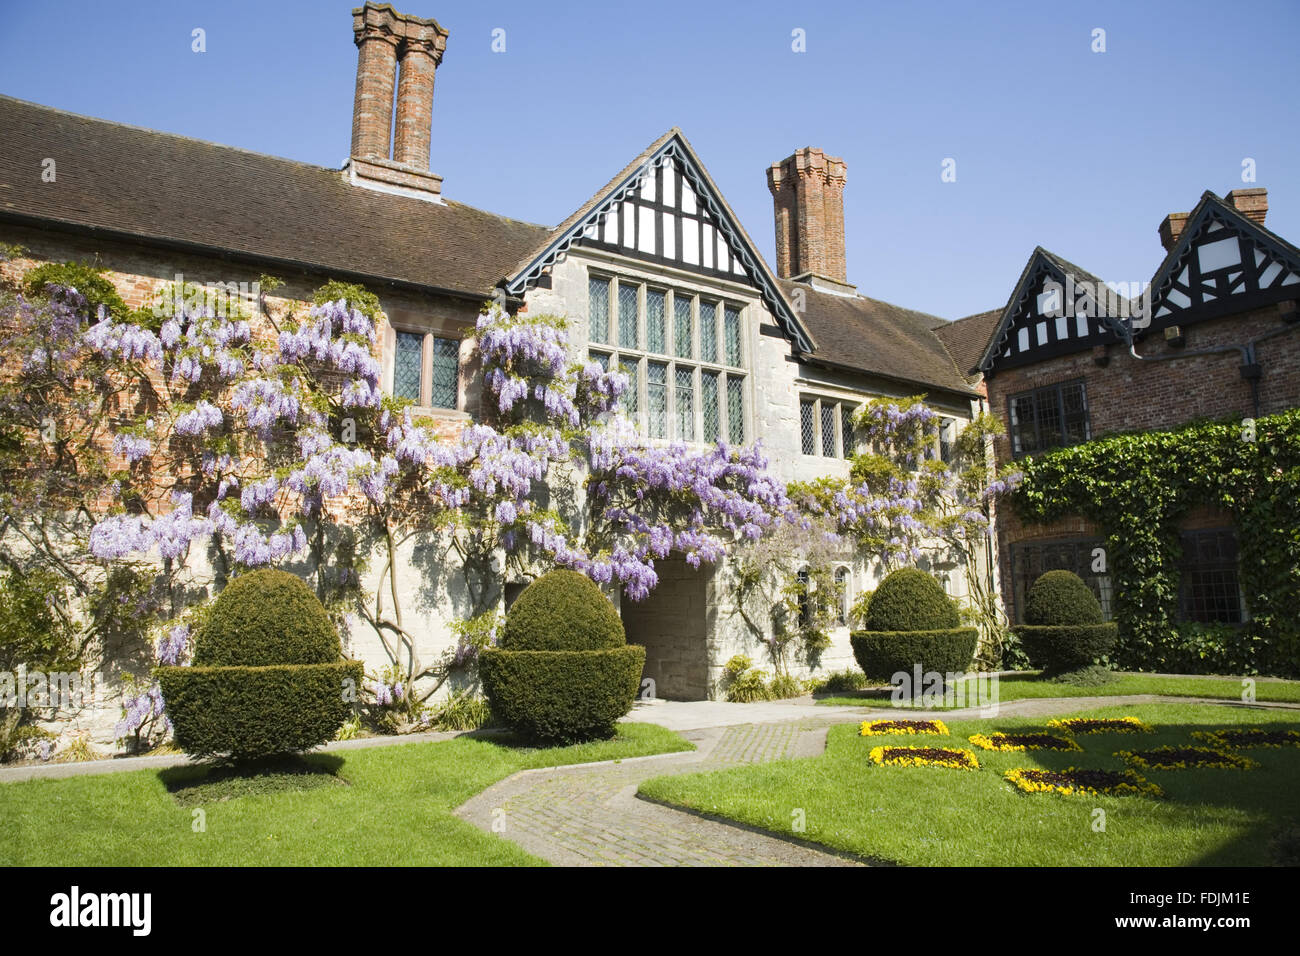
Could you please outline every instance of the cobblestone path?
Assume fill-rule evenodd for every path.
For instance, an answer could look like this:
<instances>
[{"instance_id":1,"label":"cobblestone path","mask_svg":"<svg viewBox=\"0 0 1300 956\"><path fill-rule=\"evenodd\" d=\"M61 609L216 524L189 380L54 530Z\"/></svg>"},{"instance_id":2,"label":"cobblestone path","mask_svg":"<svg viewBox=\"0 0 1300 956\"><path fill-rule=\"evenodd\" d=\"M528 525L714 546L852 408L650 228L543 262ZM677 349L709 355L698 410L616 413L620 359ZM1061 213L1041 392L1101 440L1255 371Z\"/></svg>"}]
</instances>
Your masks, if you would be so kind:
<instances>
[{"instance_id":1,"label":"cobblestone path","mask_svg":"<svg viewBox=\"0 0 1300 956\"><path fill-rule=\"evenodd\" d=\"M456 814L482 828L512 840L531 853L558 865L672 866L677 865L799 865L832 866L859 865L854 861L802 844L638 799L635 795L639 783L652 777L720 769L746 763L817 755L824 750L827 726L839 721L829 718L704 729L683 734L697 744L698 751L599 764L520 772L490 788L460 807Z\"/></svg>"}]
</instances>

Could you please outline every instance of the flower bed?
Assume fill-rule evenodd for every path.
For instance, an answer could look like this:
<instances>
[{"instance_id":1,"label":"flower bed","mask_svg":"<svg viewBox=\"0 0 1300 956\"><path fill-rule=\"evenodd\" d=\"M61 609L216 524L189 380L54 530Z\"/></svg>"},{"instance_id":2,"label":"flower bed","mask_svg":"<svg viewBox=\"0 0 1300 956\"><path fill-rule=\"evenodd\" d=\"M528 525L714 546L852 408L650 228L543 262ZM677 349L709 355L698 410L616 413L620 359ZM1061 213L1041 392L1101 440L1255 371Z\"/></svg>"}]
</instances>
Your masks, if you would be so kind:
<instances>
[{"instance_id":1,"label":"flower bed","mask_svg":"<svg viewBox=\"0 0 1300 956\"><path fill-rule=\"evenodd\" d=\"M926 766L968 770L975 770L979 768L979 763L973 751L960 749L917 747L880 746L872 749L870 756L871 761L879 765L902 766Z\"/></svg>"},{"instance_id":2,"label":"flower bed","mask_svg":"<svg viewBox=\"0 0 1300 956\"><path fill-rule=\"evenodd\" d=\"M1135 717L1126 716L1119 718L1076 718L1054 719L1048 721L1048 726L1074 734L1111 733L1153 733L1154 728Z\"/></svg>"},{"instance_id":3,"label":"flower bed","mask_svg":"<svg viewBox=\"0 0 1300 956\"><path fill-rule=\"evenodd\" d=\"M1300 746L1300 732L1287 730L1267 730L1259 728L1232 728L1213 731L1195 731L1190 735L1209 744L1214 748L1221 750L1227 748L1279 748L1287 746Z\"/></svg>"},{"instance_id":4,"label":"flower bed","mask_svg":"<svg viewBox=\"0 0 1300 956\"><path fill-rule=\"evenodd\" d=\"M1034 750L1076 751L1083 750L1077 742L1069 738L1047 733L993 733L988 735L976 734L969 737L971 743L985 750L1011 752Z\"/></svg>"},{"instance_id":5,"label":"flower bed","mask_svg":"<svg viewBox=\"0 0 1300 956\"><path fill-rule=\"evenodd\" d=\"M895 735L913 735L917 734L947 736L949 732L945 724L940 720L901 720L884 719L862 722L860 736Z\"/></svg>"},{"instance_id":6,"label":"flower bed","mask_svg":"<svg viewBox=\"0 0 1300 956\"><path fill-rule=\"evenodd\" d=\"M1145 796L1158 798L1164 796L1164 792L1157 786L1132 771L1117 771L1079 768L1069 768L1061 771L1021 768L1007 771L1003 777L1023 792L1032 793L1054 792L1064 794L1111 795Z\"/></svg>"},{"instance_id":7,"label":"flower bed","mask_svg":"<svg viewBox=\"0 0 1300 956\"><path fill-rule=\"evenodd\" d=\"M1256 762L1248 758L1222 750L1200 747L1165 746L1150 750L1137 752L1123 751L1116 754L1131 765L1145 769L1165 770L1201 768L1236 769L1252 769L1259 766Z\"/></svg>"}]
</instances>

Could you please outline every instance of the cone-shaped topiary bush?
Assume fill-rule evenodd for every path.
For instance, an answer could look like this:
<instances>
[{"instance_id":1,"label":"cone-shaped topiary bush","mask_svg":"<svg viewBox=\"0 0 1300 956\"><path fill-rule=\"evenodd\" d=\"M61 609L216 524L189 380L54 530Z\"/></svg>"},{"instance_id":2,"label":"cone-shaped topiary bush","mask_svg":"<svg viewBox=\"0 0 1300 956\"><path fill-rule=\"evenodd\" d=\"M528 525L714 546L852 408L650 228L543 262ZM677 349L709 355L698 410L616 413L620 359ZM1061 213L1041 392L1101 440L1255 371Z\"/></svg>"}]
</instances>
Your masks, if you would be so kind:
<instances>
[{"instance_id":1,"label":"cone-shaped topiary bush","mask_svg":"<svg viewBox=\"0 0 1300 956\"><path fill-rule=\"evenodd\" d=\"M195 640L194 667L159 667L156 671L177 745L193 756L229 755L240 760L308 749L330 740L349 714L364 672L361 662L341 660L339 637L323 606L303 581L280 570L265 569L244 573L229 584L215 602Z\"/></svg>"},{"instance_id":2,"label":"cone-shaped topiary bush","mask_svg":"<svg viewBox=\"0 0 1300 956\"><path fill-rule=\"evenodd\" d=\"M1067 570L1052 570L1041 575L1030 588L1026 596L1024 618L1027 624L1037 626L1100 624L1104 621L1102 608L1091 588L1077 575Z\"/></svg>"},{"instance_id":3,"label":"cone-shaped topiary bush","mask_svg":"<svg viewBox=\"0 0 1300 956\"><path fill-rule=\"evenodd\" d=\"M886 576L871 597L866 612L866 630L851 633L850 639L856 659L868 678L878 681L894 681L901 673L911 680L918 665L923 673L964 673L973 657L978 637L977 629L960 627L960 616L956 605L934 578L919 569L909 568L895 571Z\"/></svg>"},{"instance_id":4,"label":"cone-shaped topiary bush","mask_svg":"<svg viewBox=\"0 0 1300 956\"><path fill-rule=\"evenodd\" d=\"M195 640L193 661L196 666L213 666L328 663L339 660L340 644L337 629L328 616L321 602L302 579L292 574L276 569L261 569L240 575L230 582L217 598Z\"/></svg>"},{"instance_id":5,"label":"cone-shaped topiary bush","mask_svg":"<svg viewBox=\"0 0 1300 956\"><path fill-rule=\"evenodd\" d=\"M886 576L871 597L865 618L865 629L869 631L910 631L951 629L958 627L960 620L956 606L932 576L916 568L907 568L895 571Z\"/></svg>"},{"instance_id":6,"label":"cone-shaped topiary bush","mask_svg":"<svg viewBox=\"0 0 1300 956\"><path fill-rule=\"evenodd\" d=\"M480 676L493 714L525 737L545 743L564 743L608 737L614 735L616 722L630 711L638 690L645 659L644 647L627 644L622 622L609 600L593 582L574 571L556 570L534 581L518 598L507 615L500 648L484 648L479 657Z\"/></svg>"},{"instance_id":7,"label":"cone-shaped topiary bush","mask_svg":"<svg viewBox=\"0 0 1300 956\"><path fill-rule=\"evenodd\" d=\"M1026 595L1024 613L1026 624L1014 628L1032 665L1049 675L1072 671L1089 666L1113 650L1117 637L1117 625L1104 622L1101 606L1091 588L1073 572L1053 569L1036 579Z\"/></svg>"},{"instance_id":8,"label":"cone-shaped topiary bush","mask_svg":"<svg viewBox=\"0 0 1300 956\"><path fill-rule=\"evenodd\" d=\"M500 646L510 650L594 650L624 646L626 642L624 627L618 613L593 581L582 574L571 570L559 569L548 573L534 582L522 592L511 607L502 632Z\"/></svg>"}]
</instances>

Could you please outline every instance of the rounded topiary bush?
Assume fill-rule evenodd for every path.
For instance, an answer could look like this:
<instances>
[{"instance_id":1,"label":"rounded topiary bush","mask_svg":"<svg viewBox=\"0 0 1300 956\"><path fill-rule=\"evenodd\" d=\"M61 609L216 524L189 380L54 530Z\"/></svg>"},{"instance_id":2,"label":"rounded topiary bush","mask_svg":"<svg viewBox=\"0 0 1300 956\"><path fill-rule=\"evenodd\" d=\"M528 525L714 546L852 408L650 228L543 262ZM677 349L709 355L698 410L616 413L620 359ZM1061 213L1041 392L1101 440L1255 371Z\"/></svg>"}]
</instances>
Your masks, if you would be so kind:
<instances>
[{"instance_id":1,"label":"rounded topiary bush","mask_svg":"<svg viewBox=\"0 0 1300 956\"><path fill-rule=\"evenodd\" d=\"M956 606L932 576L916 568L908 568L895 571L886 576L870 599L865 617L865 630L874 632L895 631L927 631L957 628L960 622L959 613Z\"/></svg>"},{"instance_id":2,"label":"rounded topiary bush","mask_svg":"<svg viewBox=\"0 0 1300 956\"><path fill-rule=\"evenodd\" d=\"M1035 626L1078 625L1103 624L1103 613L1099 602L1092 590L1079 576L1067 570L1052 570L1041 575L1030 588L1026 596L1024 618L1027 624Z\"/></svg>"},{"instance_id":3,"label":"rounded topiary bush","mask_svg":"<svg viewBox=\"0 0 1300 956\"><path fill-rule=\"evenodd\" d=\"M1026 596L1024 616L1027 623L1014 629L1031 664L1049 675L1079 670L1108 655L1114 648L1117 638L1117 625L1103 622L1102 609L1095 595L1086 583L1074 573L1055 569L1040 576L1030 588Z\"/></svg>"},{"instance_id":4,"label":"rounded topiary bush","mask_svg":"<svg viewBox=\"0 0 1300 956\"><path fill-rule=\"evenodd\" d=\"M337 630L320 601L303 580L294 575L275 569L259 569L241 575L230 582L215 601L195 639L194 666L214 666L329 663L340 659L340 644Z\"/></svg>"},{"instance_id":5,"label":"rounded topiary bush","mask_svg":"<svg viewBox=\"0 0 1300 956\"><path fill-rule=\"evenodd\" d=\"M351 712L351 703L364 675L361 662L342 660L337 631L317 598L302 580L284 572L265 569L243 574L227 586L212 607L195 640L194 667L157 667L156 672L177 745L193 756L227 755L241 760L309 749L331 739Z\"/></svg>"},{"instance_id":6,"label":"rounded topiary bush","mask_svg":"<svg viewBox=\"0 0 1300 956\"><path fill-rule=\"evenodd\" d=\"M872 681L890 682L900 674L906 674L910 679L919 665L921 673L958 674L966 672L974 656L979 632L974 628L953 628L938 630L899 632L854 632L849 636L855 657L864 674Z\"/></svg>"},{"instance_id":7,"label":"rounded topiary bush","mask_svg":"<svg viewBox=\"0 0 1300 956\"><path fill-rule=\"evenodd\" d=\"M511 607L502 632L500 647L511 650L595 650L625 646L626 642L624 626L618 613L596 584L584 575L571 570L559 569L547 573L529 585L519 596Z\"/></svg>"},{"instance_id":8,"label":"rounded topiary bush","mask_svg":"<svg viewBox=\"0 0 1300 956\"><path fill-rule=\"evenodd\" d=\"M960 627L960 616L957 606L932 576L918 569L908 567L888 574L873 594L867 606L865 618L866 629L850 635L855 657L866 676L873 681L890 681L905 673L910 680L919 666L922 673L956 674L965 672L973 658L978 638L977 629Z\"/></svg>"},{"instance_id":9,"label":"rounded topiary bush","mask_svg":"<svg viewBox=\"0 0 1300 956\"><path fill-rule=\"evenodd\" d=\"M480 677L493 715L525 737L545 743L566 743L613 736L617 721L629 712L636 698L646 658L643 646L627 645L623 625L611 603L594 583L576 572L561 570L544 575L524 590L508 612L499 648L484 648L479 657Z\"/></svg>"}]
</instances>

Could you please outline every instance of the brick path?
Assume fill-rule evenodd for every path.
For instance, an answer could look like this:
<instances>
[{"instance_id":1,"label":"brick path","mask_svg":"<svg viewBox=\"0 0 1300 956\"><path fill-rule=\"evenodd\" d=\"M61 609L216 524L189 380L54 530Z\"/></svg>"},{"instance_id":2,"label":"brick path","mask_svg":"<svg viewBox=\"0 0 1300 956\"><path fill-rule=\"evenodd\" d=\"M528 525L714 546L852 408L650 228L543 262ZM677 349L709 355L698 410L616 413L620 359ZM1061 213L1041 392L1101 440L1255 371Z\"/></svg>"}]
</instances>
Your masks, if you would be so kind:
<instances>
[{"instance_id":1,"label":"brick path","mask_svg":"<svg viewBox=\"0 0 1300 956\"><path fill-rule=\"evenodd\" d=\"M851 866L857 862L807 845L738 826L722 823L636 798L636 787L644 780L659 776L721 769L739 764L816 755L824 751L827 726L843 719L830 714L826 718L703 729L683 734L699 747L695 752L632 759L618 762L520 772L488 789L458 809L456 814L489 832L497 832L535 855L559 865L687 866L757 865Z\"/></svg>"}]
</instances>

